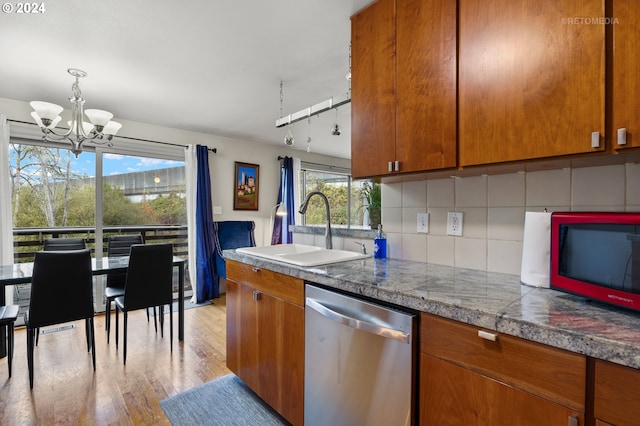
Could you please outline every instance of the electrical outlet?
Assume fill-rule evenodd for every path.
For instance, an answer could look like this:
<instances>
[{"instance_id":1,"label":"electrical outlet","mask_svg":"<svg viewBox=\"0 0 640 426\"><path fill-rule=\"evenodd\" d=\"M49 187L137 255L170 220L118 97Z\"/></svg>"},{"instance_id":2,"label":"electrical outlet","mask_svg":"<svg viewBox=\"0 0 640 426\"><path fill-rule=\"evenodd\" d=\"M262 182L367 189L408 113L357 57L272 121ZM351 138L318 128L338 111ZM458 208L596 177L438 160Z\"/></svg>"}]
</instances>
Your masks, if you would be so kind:
<instances>
[{"instance_id":1,"label":"electrical outlet","mask_svg":"<svg viewBox=\"0 0 640 426\"><path fill-rule=\"evenodd\" d=\"M216 215L221 215L222 213L222 207L220 206L213 206L213 214Z\"/></svg>"},{"instance_id":2,"label":"electrical outlet","mask_svg":"<svg viewBox=\"0 0 640 426\"><path fill-rule=\"evenodd\" d=\"M463 212L448 212L447 229L447 235L462 236L463 216Z\"/></svg>"},{"instance_id":3,"label":"electrical outlet","mask_svg":"<svg viewBox=\"0 0 640 426\"><path fill-rule=\"evenodd\" d=\"M429 231L429 214L427 213L417 213L417 232L420 233L428 233Z\"/></svg>"}]
</instances>

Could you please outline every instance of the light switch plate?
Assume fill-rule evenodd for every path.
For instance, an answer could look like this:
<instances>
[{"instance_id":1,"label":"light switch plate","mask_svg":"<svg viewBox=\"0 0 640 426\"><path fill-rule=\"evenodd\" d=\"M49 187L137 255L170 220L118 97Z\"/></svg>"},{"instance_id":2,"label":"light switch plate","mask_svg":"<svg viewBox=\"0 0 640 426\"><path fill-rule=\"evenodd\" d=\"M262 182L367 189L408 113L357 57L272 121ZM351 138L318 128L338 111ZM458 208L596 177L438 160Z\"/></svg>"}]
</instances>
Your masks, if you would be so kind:
<instances>
[{"instance_id":1,"label":"light switch plate","mask_svg":"<svg viewBox=\"0 0 640 426\"><path fill-rule=\"evenodd\" d=\"M448 212L447 229L447 235L462 236L463 214L462 212Z\"/></svg>"},{"instance_id":2,"label":"light switch plate","mask_svg":"<svg viewBox=\"0 0 640 426\"><path fill-rule=\"evenodd\" d=\"M213 206L213 214L216 215L221 215L222 213L222 207L220 206Z\"/></svg>"},{"instance_id":3,"label":"light switch plate","mask_svg":"<svg viewBox=\"0 0 640 426\"><path fill-rule=\"evenodd\" d=\"M420 233L428 233L429 231L429 214L427 213L417 213L417 232Z\"/></svg>"}]
</instances>

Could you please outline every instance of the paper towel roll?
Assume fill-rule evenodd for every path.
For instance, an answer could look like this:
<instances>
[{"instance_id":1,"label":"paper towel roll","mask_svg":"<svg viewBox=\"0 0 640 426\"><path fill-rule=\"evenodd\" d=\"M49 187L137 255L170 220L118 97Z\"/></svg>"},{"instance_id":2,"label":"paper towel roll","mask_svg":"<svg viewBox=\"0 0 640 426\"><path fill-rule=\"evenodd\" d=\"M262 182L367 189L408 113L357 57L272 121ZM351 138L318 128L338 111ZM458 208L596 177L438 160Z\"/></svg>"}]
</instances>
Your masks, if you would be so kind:
<instances>
[{"instance_id":1,"label":"paper towel roll","mask_svg":"<svg viewBox=\"0 0 640 426\"><path fill-rule=\"evenodd\" d=\"M551 213L545 212L525 212L525 218L521 272L521 282L524 284L539 287L550 287L550 229Z\"/></svg>"}]
</instances>

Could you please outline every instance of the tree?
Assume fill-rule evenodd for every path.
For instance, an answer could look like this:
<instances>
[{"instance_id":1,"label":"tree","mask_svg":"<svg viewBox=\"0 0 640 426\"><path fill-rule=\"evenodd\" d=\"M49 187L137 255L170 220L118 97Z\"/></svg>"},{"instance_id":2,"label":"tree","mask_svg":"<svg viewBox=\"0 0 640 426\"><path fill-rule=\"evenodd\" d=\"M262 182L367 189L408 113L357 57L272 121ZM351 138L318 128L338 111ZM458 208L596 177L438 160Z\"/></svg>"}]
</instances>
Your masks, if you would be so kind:
<instances>
[{"instance_id":1,"label":"tree","mask_svg":"<svg viewBox=\"0 0 640 426\"><path fill-rule=\"evenodd\" d=\"M167 195L158 197L145 203L157 216L157 223L167 225L186 224L187 222L186 199L178 196L175 192L172 192Z\"/></svg>"},{"instance_id":2,"label":"tree","mask_svg":"<svg viewBox=\"0 0 640 426\"><path fill-rule=\"evenodd\" d=\"M130 199L126 197L121 189L112 187L104 183L103 188L103 221L104 225L134 225L149 224L148 217L145 212L140 203L133 203Z\"/></svg>"},{"instance_id":3,"label":"tree","mask_svg":"<svg viewBox=\"0 0 640 426\"><path fill-rule=\"evenodd\" d=\"M347 186L341 183L333 184L327 184L323 179L311 179L307 184L307 194L315 190L322 192L327 197L330 207L331 223L338 225L347 225L347 217L348 195ZM305 223L309 225L322 224L326 224L326 214L323 200L319 197L314 197L310 200L306 215Z\"/></svg>"},{"instance_id":4,"label":"tree","mask_svg":"<svg viewBox=\"0 0 640 426\"><path fill-rule=\"evenodd\" d=\"M12 144L13 164L11 171L14 220L17 220L17 215L20 210L21 198L21 192L27 187L31 188L32 194L39 203L44 216L46 225L50 227L59 226L66 226L70 192L71 176L70 167L71 155L69 150L28 145ZM58 215L58 209L62 209L61 215Z\"/></svg>"},{"instance_id":5,"label":"tree","mask_svg":"<svg viewBox=\"0 0 640 426\"><path fill-rule=\"evenodd\" d=\"M11 157L12 210L15 227L95 227L95 179L80 175L71 171L71 155L70 150L28 145L12 144ZM135 201L135 197L129 198L120 187L103 184L103 225L149 225L162 224L171 225L187 223L186 200L175 192L160 196L152 200Z\"/></svg>"}]
</instances>

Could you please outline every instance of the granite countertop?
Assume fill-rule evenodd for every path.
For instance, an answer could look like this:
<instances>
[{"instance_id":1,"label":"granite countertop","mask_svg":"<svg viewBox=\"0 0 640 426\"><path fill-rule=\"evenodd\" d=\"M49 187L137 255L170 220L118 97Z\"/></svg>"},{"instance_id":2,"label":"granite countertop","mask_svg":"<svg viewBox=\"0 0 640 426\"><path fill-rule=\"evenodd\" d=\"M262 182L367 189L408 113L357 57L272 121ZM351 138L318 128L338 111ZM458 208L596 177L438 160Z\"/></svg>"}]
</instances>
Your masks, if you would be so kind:
<instances>
[{"instance_id":1,"label":"granite countertop","mask_svg":"<svg viewBox=\"0 0 640 426\"><path fill-rule=\"evenodd\" d=\"M640 313L595 302L588 302L583 298L549 289L536 288L520 284L519 276L399 260L367 258L318 267L305 268L225 250L224 254L226 258L267 269L358 295L455 320L593 357L640 369Z\"/></svg>"}]
</instances>

